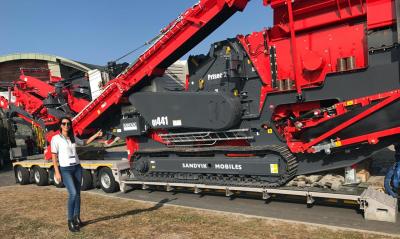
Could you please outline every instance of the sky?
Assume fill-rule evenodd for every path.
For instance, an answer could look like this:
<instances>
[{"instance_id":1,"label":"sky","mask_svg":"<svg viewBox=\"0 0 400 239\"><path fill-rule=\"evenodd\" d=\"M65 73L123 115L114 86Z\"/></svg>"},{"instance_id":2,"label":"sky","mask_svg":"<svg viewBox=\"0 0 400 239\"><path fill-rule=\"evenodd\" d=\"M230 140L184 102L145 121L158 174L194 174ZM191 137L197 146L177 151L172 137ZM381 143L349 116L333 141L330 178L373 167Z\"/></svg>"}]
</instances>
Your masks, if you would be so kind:
<instances>
[{"instance_id":1,"label":"sky","mask_svg":"<svg viewBox=\"0 0 400 239\"><path fill-rule=\"evenodd\" d=\"M105 66L108 61L116 59L156 36L158 32L188 8L195 4L198 0L148 0L144 1L134 0L59 0L1 0L0 7L0 20L1 24L0 33L0 55L31 52L56 55L83 62ZM272 25L272 12L270 8L262 5L262 0L252 0L243 12L236 13L208 37L186 55L183 59L190 55L207 54L211 43L233 37L239 34L247 34ZM130 63L147 48L143 48L139 51L123 60Z\"/></svg>"}]
</instances>

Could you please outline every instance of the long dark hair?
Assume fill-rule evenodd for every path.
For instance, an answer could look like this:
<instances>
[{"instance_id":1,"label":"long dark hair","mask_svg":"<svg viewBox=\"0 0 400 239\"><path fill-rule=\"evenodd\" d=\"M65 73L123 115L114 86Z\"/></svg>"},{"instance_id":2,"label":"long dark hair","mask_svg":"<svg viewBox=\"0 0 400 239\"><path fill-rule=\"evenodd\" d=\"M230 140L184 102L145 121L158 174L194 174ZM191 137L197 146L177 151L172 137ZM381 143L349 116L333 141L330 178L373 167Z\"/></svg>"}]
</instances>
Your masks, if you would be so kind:
<instances>
[{"instance_id":1,"label":"long dark hair","mask_svg":"<svg viewBox=\"0 0 400 239\"><path fill-rule=\"evenodd\" d=\"M68 117L62 117L59 122L59 130L61 135L62 131L61 125L63 120L68 120L70 124L70 127L68 131L68 137L69 137L71 142L74 143L75 143L75 138L73 129L72 124L72 120Z\"/></svg>"}]
</instances>

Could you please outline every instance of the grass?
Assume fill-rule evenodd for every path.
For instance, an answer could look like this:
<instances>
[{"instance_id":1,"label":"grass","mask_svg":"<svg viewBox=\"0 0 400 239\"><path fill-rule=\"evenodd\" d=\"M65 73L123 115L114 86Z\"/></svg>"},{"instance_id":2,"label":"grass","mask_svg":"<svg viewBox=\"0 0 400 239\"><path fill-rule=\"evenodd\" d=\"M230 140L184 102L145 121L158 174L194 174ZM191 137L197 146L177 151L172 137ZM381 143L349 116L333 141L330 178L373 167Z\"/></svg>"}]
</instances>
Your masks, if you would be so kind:
<instances>
[{"instance_id":1,"label":"grass","mask_svg":"<svg viewBox=\"0 0 400 239\"><path fill-rule=\"evenodd\" d=\"M389 238L384 236L351 231L334 230L316 226L306 226L302 224L293 224L271 220L245 217L237 215L220 214L198 210L167 206L162 205L168 201L168 199L163 200L156 204L138 202L130 200L125 200L86 193L82 194L82 219L88 223L79 233L69 233L66 222L66 191L48 187L39 187L31 185L28 186L16 186L0 188L0 232L1 238L149 238L178 239L201 238L289 238L359 238L368 239Z\"/></svg>"}]
</instances>

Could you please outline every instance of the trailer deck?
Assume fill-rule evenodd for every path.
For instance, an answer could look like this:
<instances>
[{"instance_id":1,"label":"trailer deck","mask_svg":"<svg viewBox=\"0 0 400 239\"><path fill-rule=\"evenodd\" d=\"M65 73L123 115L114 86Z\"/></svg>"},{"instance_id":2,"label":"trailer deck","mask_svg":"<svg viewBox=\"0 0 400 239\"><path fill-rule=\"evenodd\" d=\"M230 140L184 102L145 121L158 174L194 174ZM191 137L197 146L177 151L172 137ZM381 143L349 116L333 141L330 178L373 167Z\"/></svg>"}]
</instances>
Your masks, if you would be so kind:
<instances>
[{"instance_id":1,"label":"trailer deck","mask_svg":"<svg viewBox=\"0 0 400 239\"><path fill-rule=\"evenodd\" d=\"M256 193L264 200L270 199L272 195L291 196L299 196L304 197L307 205L310 206L314 204L316 198L344 200L351 201L359 205L359 209L364 212L364 218L367 220L373 220L391 222L396 222L398 210L398 204L397 199L371 188L347 187L339 191L334 191L329 189L317 188L301 188L289 187L267 188L257 188L226 186L221 186L201 184L179 183L151 182L139 181L129 179L120 181L120 190L126 193L133 187L138 186L142 188L143 190L148 189L152 186L163 186L167 192L180 188L190 189L193 193L198 194L205 190L222 190L225 192L225 196L229 197L233 196L235 192Z\"/></svg>"}]
</instances>

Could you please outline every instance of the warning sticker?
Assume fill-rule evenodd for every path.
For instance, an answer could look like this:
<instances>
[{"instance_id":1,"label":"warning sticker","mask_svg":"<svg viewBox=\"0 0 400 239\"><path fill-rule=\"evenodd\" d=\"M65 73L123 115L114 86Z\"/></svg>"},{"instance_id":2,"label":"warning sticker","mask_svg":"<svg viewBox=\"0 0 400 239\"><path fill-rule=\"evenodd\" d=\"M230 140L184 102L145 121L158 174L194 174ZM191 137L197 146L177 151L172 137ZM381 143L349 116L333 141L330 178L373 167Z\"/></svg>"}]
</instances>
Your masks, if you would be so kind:
<instances>
[{"instance_id":1,"label":"warning sticker","mask_svg":"<svg viewBox=\"0 0 400 239\"><path fill-rule=\"evenodd\" d=\"M270 171L272 174L276 174L279 173L278 164L270 164Z\"/></svg>"},{"instance_id":2,"label":"warning sticker","mask_svg":"<svg viewBox=\"0 0 400 239\"><path fill-rule=\"evenodd\" d=\"M173 120L173 126L181 126L182 124L181 120Z\"/></svg>"},{"instance_id":3,"label":"warning sticker","mask_svg":"<svg viewBox=\"0 0 400 239\"><path fill-rule=\"evenodd\" d=\"M340 140L335 142L335 146L338 147L342 146L342 142Z\"/></svg>"}]
</instances>

